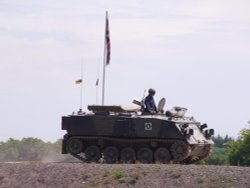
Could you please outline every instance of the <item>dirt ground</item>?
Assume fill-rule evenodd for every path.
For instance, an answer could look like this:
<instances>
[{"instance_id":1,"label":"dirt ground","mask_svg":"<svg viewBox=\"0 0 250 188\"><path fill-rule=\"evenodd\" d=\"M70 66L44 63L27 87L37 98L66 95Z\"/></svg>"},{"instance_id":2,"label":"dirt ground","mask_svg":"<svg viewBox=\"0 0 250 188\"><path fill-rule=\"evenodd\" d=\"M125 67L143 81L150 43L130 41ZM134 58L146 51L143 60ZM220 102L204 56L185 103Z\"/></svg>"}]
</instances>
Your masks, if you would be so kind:
<instances>
[{"instance_id":1,"label":"dirt ground","mask_svg":"<svg viewBox=\"0 0 250 188\"><path fill-rule=\"evenodd\" d=\"M218 188L225 187L250 188L250 167L217 166L195 165L176 165L172 164L168 165L158 164L115 164L111 165L105 164L66 163L52 163L30 162L13 162L11 163L0 163L0 188L48 188L52 187L59 188L64 188L105 187L140 187L144 188L149 187L157 188L168 187L166 188L177 187L181 188L210 187Z\"/></svg>"}]
</instances>

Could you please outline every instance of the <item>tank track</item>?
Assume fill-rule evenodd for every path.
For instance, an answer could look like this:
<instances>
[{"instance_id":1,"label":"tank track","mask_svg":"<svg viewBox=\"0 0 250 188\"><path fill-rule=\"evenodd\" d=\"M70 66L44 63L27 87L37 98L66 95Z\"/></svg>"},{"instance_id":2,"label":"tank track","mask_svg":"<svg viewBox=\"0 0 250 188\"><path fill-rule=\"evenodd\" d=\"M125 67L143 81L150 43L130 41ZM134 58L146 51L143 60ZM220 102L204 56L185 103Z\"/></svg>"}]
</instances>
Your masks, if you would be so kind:
<instances>
[{"instance_id":1,"label":"tank track","mask_svg":"<svg viewBox=\"0 0 250 188\"><path fill-rule=\"evenodd\" d=\"M84 157L79 154L75 154L71 153L69 154L81 161L85 163L88 162L85 157Z\"/></svg>"},{"instance_id":2,"label":"tank track","mask_svg":"<svg viewBox=\"0 0 250 188\"><path fill-rule=\"evenodd\" d=\"M204 147L202 153L199 154L201 155L197 157L196 155L195 157L191 156L189 157L182 162L185 164L194 164L198 162L207 158L212 152L212 146L210 145L206 145L208 146Z\"/></svg>"},{"instance_id":3,"label":"tank track","mask_svg":"<svg viewBox=\"0 0 250 188\"><path fill-rule=\"evenodd\" d=\"M118 138L93 136L73 136L73 138L81 139L87 141L96 143L98 139L99 140L103 140L105 142L114 142L118 143L119 142L124 144L141 143L139 144L151 143L158 143L166 145L172 145L174 144L178 146L181 146L184 151L181 155L176 152L171 151L172 160L171 161L172 163L191 164L195 163L207 157L208 157L211 152L211 147L209 144L209 149L205 148L199 157L194 157L190 156L190 155L192 151L190 146L183 140L179 140L161 139L154 139L150 138L136 139L135 138L127 139ZM70 153L72 156L83 162L88 162L85 157L83 157L80 152L80 154L76 154ZM115 162L121 162L119 160ZM157 147L157 144L156 145L155 147Z\"/></svg>"}]
</instances>

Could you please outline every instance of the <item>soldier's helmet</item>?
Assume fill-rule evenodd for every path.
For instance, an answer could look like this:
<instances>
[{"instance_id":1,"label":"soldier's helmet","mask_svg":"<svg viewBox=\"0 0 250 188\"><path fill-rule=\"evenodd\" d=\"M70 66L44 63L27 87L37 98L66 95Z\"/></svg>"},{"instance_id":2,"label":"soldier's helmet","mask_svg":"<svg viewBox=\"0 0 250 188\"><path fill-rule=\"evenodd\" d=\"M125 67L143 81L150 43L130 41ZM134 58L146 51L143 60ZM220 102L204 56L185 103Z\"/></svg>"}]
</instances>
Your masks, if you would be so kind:
<instances>
[{"instance_id":1,"label":"soldier's helmet","mask_svg":"<svg viewBox=\"0 0 250 188\"><path fill-rule=\"evenodd\" d=\"M152 88L151 87L148 91L149 94L155 94L156 93L154 89Z\"/></svg>"}]
</instances>

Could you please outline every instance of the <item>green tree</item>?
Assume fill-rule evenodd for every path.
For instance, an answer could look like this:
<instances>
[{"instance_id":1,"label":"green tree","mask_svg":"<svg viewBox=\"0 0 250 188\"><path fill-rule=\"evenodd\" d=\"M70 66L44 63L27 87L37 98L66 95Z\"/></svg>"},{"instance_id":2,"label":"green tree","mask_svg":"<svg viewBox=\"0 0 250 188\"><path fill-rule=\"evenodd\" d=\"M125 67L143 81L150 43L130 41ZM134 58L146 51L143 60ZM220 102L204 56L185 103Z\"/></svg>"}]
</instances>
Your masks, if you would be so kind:
<instances>
[{"instance_id":1,"label":"green tree","mask_svg":"<svg viewBox=\"0 0 250 188\"><path fill-rule=\"evenodd\" d=\"M0 161L15 161L18 157L19 154L18 153L17 147L18 143L18 140L16 140L12 138L11 138L6 142L0 142Z\"/></svg>"},{"instance_id":2,"label":"green tree","mask_svg":"<svg viewBox=\"0 0 250 188\"><path fill-rule=\"evenodd\" d=\"M62 139L60 139L53 143L51 142L44 142L43 140L36 138L31 137L27 137L20 140L16 140L12 138L11 138L5 142L0 142L0 162L9 161L52 161L69 162L78 161L69 155L62 155L61 152Z\"/></svg>"},{"instance_id":3,"label":"green tree","mask_svg":"<svg viewBox=\"0 0 250 188\"><path fill-rule=\"evenodd\" d=\"M227 150L229 162L231 165L250 166L250 130L246 129L243 129L240 133L239 137L237 141L229 141L228 147Z\"/></svg>"},{"instance_id":4,"label":"green tree","mask_svg":"<svg viewBox=\"0 0 250 188\"><path fill-rule=\"evenodd\" d=\"M214 146L213 151L211 155L208 159L205 160L206 164L211 165L227 165L228 163L228 157L226 153L226 148L223 148L215 147Z\"/></svg>"},{"instance_id":5,"label":"green tree","mask_svg":"<svg viewBox=\"0 0 250 188\"><path fill-rule=\"evenodd\" d=\"M19 153L19 155L18 159L21 160L42 160L44 155L46 154L46 146L44 142L41 139L29 137L27 138L23 138L19 143L17 146L17 149Z\"/></svg>"},{"instance_id":6,"label":"green tree","mask_svg":"<svg viewBox=\"0 0 250 188\"><path fill-rule=\"evenodd\" d=\"M221 135L217 135L212 138L214 142L213 151L210 157L205 160L206 164L213 165L228 165L228 154L226 148L227 146L228 148L228 143L229 141L233 141L233 138L227 135L223 138Z\"/></svg>"},{"instance_id":7,"label":"green tree","mask_svg":"<svg viewBox=\"0 0 250 188\"><path fill-rule=\"evenodd\" d=\"M220 135L217 136L215 136L212 138L214 142L214 147L221 148L226 148L228 142L233 140L233 138L228 136L227 134L224 138Z\"/></svg>"}]
</instances>

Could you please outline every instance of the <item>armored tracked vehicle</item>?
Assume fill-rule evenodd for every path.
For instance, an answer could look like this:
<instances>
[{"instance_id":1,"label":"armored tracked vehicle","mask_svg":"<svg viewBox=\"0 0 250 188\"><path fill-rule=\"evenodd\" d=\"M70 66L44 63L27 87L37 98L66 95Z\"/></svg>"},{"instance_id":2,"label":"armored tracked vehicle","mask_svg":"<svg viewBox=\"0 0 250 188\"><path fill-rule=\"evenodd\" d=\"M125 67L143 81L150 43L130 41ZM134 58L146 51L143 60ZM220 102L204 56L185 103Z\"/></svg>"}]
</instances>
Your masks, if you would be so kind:
<instances>
[{"instance_id":1,"label":"armored tracked vehicle","mask_svg":"<svg viewBox=\"0 0 250 188\"><path fill-rule=\"evenodd\" d=\"M189 164L194 163L205 158L210 154L213 143L210 136L214 135L214 129L207 129L207 125L199 123L192 117L186 117L185 113L187 109L179 107L175 107L171 110L163 113L164 99L162 99L157 114L143 114L141 106L135 108L120 106L100 106L96 105L88 106L89 113L80 113L62 117L62 130L68 131L64 136L62 144L62 154L70 154L80 160L87 162L97 162L101 159L106 163L133 163L137 162L146 163L174 163ZM140 105L140 102L136 101L134 102Z\"/></svg>"}]
</instances>

